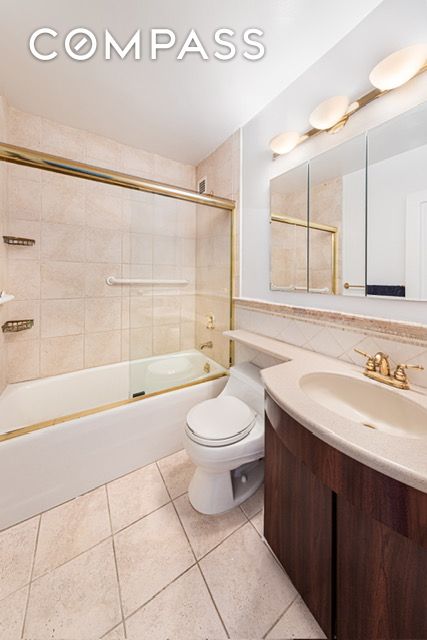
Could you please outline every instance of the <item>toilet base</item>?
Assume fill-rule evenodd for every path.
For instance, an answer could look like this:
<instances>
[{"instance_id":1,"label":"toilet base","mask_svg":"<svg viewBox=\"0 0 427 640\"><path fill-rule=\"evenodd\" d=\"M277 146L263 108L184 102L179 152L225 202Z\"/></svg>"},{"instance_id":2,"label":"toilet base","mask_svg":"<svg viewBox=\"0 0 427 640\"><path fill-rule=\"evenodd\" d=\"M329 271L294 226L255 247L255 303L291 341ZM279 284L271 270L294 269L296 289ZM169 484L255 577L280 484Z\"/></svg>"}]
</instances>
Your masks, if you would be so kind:
<instances>
[{"instance_id":1,"label":"toilet base","mask_svg":"<svg viewBox=\"0 0 427 640\"><path fill-rule=\"evenodd\" d=\"M234 470L217 472L207 469L197 467L189 486L189 500L193 507L202 514L211 515L222 513L230 510L242 503L255 493L262 483L264 476L264 460L258 460L242 465Z\"/></svg>"}]
</instances>

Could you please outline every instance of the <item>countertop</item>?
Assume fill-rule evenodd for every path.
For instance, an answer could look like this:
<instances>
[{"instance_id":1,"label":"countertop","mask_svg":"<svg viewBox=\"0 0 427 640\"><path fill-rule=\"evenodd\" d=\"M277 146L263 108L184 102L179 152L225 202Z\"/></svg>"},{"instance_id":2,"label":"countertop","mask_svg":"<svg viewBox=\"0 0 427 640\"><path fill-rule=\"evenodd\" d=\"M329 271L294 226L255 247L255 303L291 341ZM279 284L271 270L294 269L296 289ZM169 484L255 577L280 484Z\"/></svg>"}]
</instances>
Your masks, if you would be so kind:
<instances>
[{"instance_id":1,"label":"countertop","mask_svg":"<svg viewBox=\"0 0 427 640\"><path fill-rule=\"evenodd\" d=\"M384 384L368 379L363 375L364 360L361 356L361 366L354 365L294 346L290 344L243 330L224 332L227 337L262 352L283 360L283 363L262 370L261 375L267 391L280 407L301 424L322 440L343 453L384 474L424 492L427 492L427 423L425 437L413 438L391 435L383 431L364 428L360 423L339 415L316 402L301 388L299 382L303 375L314 372L336 373L347 375L374 385L385 386ZM413 386L410 391L401 391L388 386L387 389L417 403L427 409L427 389Z\"/></svg>"}]
</instances>

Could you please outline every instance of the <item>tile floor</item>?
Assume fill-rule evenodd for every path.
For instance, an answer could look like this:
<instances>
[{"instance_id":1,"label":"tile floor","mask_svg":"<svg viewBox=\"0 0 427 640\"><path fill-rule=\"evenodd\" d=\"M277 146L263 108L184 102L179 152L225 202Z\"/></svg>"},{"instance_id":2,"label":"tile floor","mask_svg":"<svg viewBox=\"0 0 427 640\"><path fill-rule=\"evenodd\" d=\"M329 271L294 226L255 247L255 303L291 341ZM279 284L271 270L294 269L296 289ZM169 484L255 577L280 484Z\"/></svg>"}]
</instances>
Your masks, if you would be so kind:
<instances>
[{"instance_id":1,"label":"tile floor","mask_svg":"<svg viewBox=\"0 0 427 640\"><path fill-rule=\"evenodd\" d=\"M205 517L192 509L186 491L194 469L185 452L181 451L0 533L0 639L65 640L109 639L180 640L260 639L279 640L325 638L288 578L262 540L262 490L258 492L241 507L220 516Z\"/></svg>"}]
</instances>

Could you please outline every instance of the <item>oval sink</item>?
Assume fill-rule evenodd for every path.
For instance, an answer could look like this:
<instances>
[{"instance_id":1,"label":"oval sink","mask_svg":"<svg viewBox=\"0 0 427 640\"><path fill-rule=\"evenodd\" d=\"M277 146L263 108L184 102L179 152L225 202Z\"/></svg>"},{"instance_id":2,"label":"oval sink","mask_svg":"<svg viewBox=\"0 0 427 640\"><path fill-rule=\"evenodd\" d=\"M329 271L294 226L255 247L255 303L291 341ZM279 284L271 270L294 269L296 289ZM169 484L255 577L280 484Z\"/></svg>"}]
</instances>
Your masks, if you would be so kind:
<instances>
[{"instance_id":1,"label":"oval sink","mask_svg":"<svg viewBox=\"0 0 427 640\"><path fill-rule=\"evenodd\" d=\"M319 404L339 415L359 423L365 427L385 432L391 435L409 438L422 438L427 436L427 410L411 400L389 389L367 381L357 379L347 375L325 372L315 372L304 375L300 380L300 387L306 394Z\"/></svg>"}]
</instances>

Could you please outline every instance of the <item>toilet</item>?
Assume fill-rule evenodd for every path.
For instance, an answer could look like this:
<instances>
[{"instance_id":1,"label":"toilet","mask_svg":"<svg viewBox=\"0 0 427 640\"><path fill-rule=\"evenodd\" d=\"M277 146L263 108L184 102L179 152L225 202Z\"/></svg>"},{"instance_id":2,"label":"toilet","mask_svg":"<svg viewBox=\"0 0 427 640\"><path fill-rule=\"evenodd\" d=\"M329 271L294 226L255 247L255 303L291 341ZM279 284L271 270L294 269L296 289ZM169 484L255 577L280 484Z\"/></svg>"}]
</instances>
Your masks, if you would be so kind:
<instances>
[{"instance_id":1,"label":"toilet","mask_svg":"<svg viewBox=\"0 0 427 640\"><path fill-rule=\"evenodd\" d=\"M247 362L231 367L227 385L218 397L200 403L191 409L187 416L184 445L196 468L189 486L189 498L192 505L199 512L210 515L225 512L240 504L252 495L262 483L264 472L264 390L260 375L260 370L256 365Z\"/></svg>"}]
</instances>

